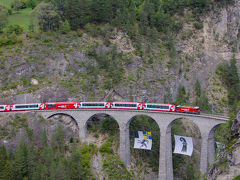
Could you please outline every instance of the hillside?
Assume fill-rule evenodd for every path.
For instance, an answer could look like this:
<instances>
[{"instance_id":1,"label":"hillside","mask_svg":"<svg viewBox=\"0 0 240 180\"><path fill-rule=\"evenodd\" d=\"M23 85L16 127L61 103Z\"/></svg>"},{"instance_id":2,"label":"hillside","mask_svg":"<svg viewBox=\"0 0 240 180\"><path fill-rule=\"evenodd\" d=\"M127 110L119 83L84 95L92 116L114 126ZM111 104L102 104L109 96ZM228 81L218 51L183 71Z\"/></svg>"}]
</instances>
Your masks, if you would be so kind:
<instances>
[{"instance_id":1,"label":"hillside","mask_svg":"<svg viewBox=\"0 0 240 180\"><path fill-rule=\"evenodd\" d=\"M24 1L16 0L12 9L10 1L0 1L0 19L0 104L30 103L35 102L88 101L122 101L172 103L200 106L202 112L224 114L233 117L239 109L240 95L239 71L240 63L239 45L240 13L240 1L202 0L176 1L138 0L95 1L91 0L68 0L64 1L52 0L47 2L31 0ZM126 170L122 163L116 159L117 165L122 167L120 172L106 170L118 176L121 172L128 177L140 178L137 170L144 168L143 179L156 178L158 167L159 143L159 129L152 119L140 116L136 118L130 126L130 134L132 139L134 129L148 130L156 133L154 151L150 153L138 151L131 149L132 157L132 171ZM194 124L190 120L175 121L172 133L194 137L196 144L194 156L190 159L177 156L173 156L175 176L180 179L199 179L198 165L200 150L200 134ZM100 161L103 157L99 150L104 143L102 139L106 136L101 132L95 133L89 135L89 142L99 143L91 156L96 172L93 171L94 176L104 177L104 170ZM226 143L231 133L228 131L231 123L218 129L216 135L217 140ZM20 141L17 136L9 141L9 149L16 149ZM116 155L117 148L111 140L107 146L112 153ZM1 131L3 135L0 142L3 143L7 138L3 121ZM12 121L14 117L9 118L2 117L2 119ZM177 166L181 166L183 171L178 170ZM19 139L21 134L25 130L20 130ZM53 133L49 132L49 139ZM67 135L66 139L72 138Z\"/></svg>"}]
</instances>

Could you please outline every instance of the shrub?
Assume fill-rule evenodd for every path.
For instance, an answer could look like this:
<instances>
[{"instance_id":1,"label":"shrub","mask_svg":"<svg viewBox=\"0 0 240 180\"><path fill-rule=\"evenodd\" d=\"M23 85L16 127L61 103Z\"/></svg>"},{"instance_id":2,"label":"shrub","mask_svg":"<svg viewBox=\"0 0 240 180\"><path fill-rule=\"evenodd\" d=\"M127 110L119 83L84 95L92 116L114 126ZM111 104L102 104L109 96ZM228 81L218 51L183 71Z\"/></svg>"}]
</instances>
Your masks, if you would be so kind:
<instances>
[{"instance_id":1,"label":"shrub","mask_svg":"<svg viewBox=\"0 0 240 180\"><path fill-rule=\"evenodd\" d=\"M240 180L240 175L239 175L234 178L232 179L235 180Z\"/></svg>"},{"instance_id":2,"label":"shrub","mask_svg":"<svg viewBox=\"0 0 240 180\"><path fill-rule=\"evenodd\" d=\"M112 143L110 141L106 141L100 148L100 150L99 148L100 153L105 154L103 153L109 154L113 154L113 149L111 147Z\"/></svg>"},{"instance_id":3,"label":"shrub","mask_svg":"<svg viewBox=\"0 0 240 180\"><path fill-rule=\"evenodd\" d=\"M4 35L0 37L0 46L12 45L18 43L22 42L22 41L21 37L17 37L17 36L14 31L12 34L6 36Z\"/></svg>"},{"instance_id":4,"label":"shrub","mask_svg":"<svg viewBox=\"0 0 240 180\"><path fill-rule=\"evenodd\" d=\"M23 33L23 27L21 25L15 24L13 25L9 25L4 31L7 35L8 33L8 35L13 33L13 32L18 35Z\"/></svg>"},{"instance_id":5,"label":"shrub","mask_svg":"<svg viewBox=\"0 0 240 180\"><path fill-rule=\"evenodd\" d=\"M60 32L63 34L67 34L71 29L70 25L68 21L66 21L61 25L60 29Z\"/></svg>"},{"instance_id":6,"label":"shrub","mask_svg":"<svg viewBox=\"0 0 240 180\"><path fill-rule=\"evenodd\" d=\"M194 22L193 24L196 29L198 29L198 30L203 28L203 23L201 22Z\"/></svg>"}]
</instances>

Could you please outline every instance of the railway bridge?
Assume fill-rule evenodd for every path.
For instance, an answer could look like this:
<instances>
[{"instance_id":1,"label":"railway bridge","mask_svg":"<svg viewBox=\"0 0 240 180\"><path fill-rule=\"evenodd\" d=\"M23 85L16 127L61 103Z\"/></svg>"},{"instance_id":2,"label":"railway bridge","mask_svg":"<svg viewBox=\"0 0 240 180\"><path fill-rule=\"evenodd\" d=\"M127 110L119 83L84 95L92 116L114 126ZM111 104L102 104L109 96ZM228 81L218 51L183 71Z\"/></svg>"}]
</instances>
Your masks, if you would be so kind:
<instances>
[{"instance_id":1,"label":"railway bridge","mask_svg":"<svg viewBox=\"0 0 240 180\"><path fill-rule=\"evenodd\" d=\"M214 116L205 114L197 115L193 114L177 113L170 112L148 111L128 110L106 109L79 109L77 110L49 110L37 111L45 118L49 118L53 116L58 114L67 115L73 118L76 122L79 128L79 136L82 141L84 141L86 136L87 126L87 121L93 116L97 114L103 113L109 115L114 118L117 122L119 126L120 132L120 142L119 155L121 160L125 163L126 167L129 167L130 163L130 152L129 129L129 125L132 119L136 116L141 115L145 115L150 117L155 120L159 127L160 131L160 143L159 166L159 171L158 180L173 180L172 150L171 133L171 127L175 120L181 118L189 119L198 126L201 134L201 148L200 165L200 169L201 173L205 173L208 168L208 164L211 164L213 162L215 155L215 144L214 135L216 127L222 124L227 122L228 117L218 116Z\"/></svg>"}]
</instances>

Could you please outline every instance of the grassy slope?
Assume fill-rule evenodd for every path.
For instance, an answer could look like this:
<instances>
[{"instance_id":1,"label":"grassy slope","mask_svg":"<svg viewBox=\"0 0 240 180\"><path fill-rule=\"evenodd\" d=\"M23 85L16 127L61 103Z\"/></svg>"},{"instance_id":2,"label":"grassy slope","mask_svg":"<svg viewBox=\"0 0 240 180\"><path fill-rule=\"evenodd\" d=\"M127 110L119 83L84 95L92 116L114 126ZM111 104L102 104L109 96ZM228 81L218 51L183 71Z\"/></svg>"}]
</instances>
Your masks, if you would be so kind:
<instances>
[{"instance_id":1,"label":"grassy slope","mask_svg":"<svg viewBox=\"0 0 240 180\"><path fill-rule=\"evenodd\" d=\"M31 8L27 8L25 9L24 9L18 12L14 12L13 14L9 16L8 20L8 22L9 20L8 25L17 24L21 25L23 26L25 31L27 31L31 21L31 17L33 17L33 21L35 25L37 21L36 17L31 15L32 10Z\"/></svg>"},{"instance_id":2,"label":"grassy slope","mask_svg":"<svg viewBox=\"0 0 240 180\"><path fill-rule=\"evenodd\" d=\"M26 31L27 31L29 26L31 22L31 16L33 19L33 23L36 24L37 24L37 18L30 13L32 13L32 9L31 8L27 8L19 11L13 11L13 14L8 17L8 25L16 24L24 26L23 27L25 32ZM0 5L7 6L5 7L11 8L11 4L13 0L0 0Z\"/></svg>"},{"instance_id":3,"label":"grassy slope","mask_svg":"<svg viewBox=\"0 0 240 180\"><path fill-rule=\"evenodd\" d=\"M10 8L11 4L13 1L14 0L0 0L0 5L6 6L6 7Z\"/></svg>"}]
</instances>

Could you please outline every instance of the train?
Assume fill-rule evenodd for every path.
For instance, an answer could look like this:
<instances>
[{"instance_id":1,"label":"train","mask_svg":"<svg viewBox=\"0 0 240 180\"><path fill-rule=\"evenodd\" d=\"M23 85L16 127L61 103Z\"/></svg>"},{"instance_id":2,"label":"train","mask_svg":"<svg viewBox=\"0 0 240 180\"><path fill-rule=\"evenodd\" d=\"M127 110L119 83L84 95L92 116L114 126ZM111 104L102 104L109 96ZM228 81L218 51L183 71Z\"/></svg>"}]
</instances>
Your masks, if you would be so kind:
<instances>
[{"instance_id":1,"label":"train","mask_svg":"<svg viewBox=\"0 0 240 180\"><path fill-rule=\"evenodd\" d=\"M172 104L149 103L136 102L48 102L44 103L39 103L23 104L1 105L0 106L0 112L16 111L20 111L49 110L70 109L117 109L136 110L140 110L157 111L172 112L187 113L196 114L200 114L200 108L196 106L188 106Z\"/></svg>"}]
</instances>

